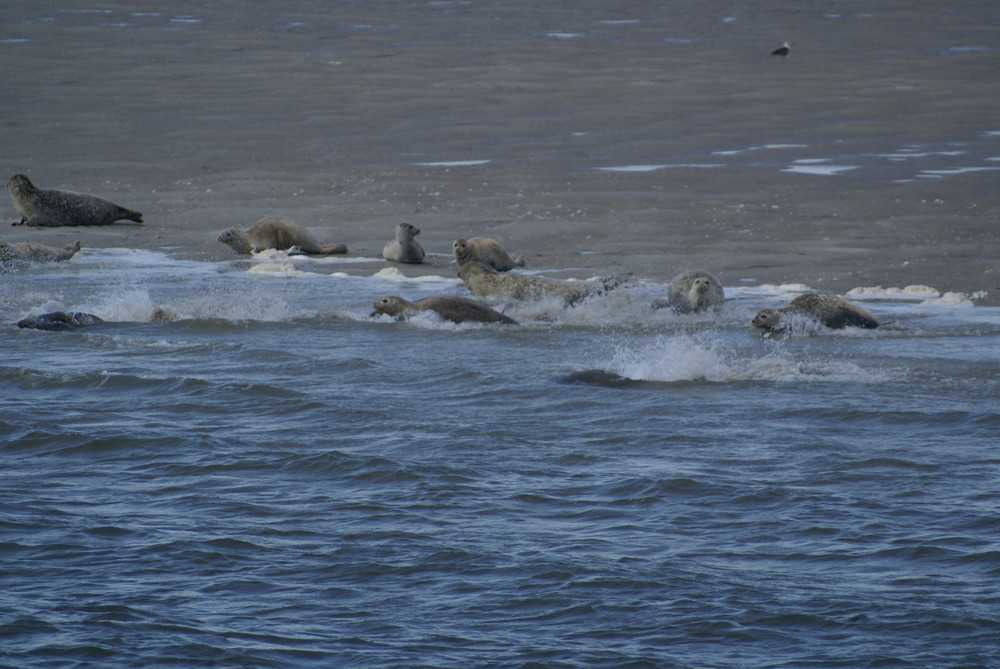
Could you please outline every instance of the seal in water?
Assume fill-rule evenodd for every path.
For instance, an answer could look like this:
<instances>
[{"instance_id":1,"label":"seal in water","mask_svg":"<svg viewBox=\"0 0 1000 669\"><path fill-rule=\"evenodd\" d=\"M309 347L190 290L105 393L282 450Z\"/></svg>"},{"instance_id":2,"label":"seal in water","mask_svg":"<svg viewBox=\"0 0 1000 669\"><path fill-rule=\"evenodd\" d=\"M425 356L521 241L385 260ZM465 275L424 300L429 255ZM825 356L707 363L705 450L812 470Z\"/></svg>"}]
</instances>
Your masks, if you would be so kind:
<instances>
[{"instance_id":1,"label":"seal in water","mask_svg":"<svg viewBox=\"0 0 1000 669\"><path fill-rule=\"evenodd\" d=\"M394 316L403 316L405 311L432 310L444 319L457 323L468 321L493 322L508 324L517 324L515 320L485 305L470 299L456 296L442 296L430 297L414 302L409 301L399 296L386 296L375 302L373 306L376 312Z\"/></svg>"},{"instance_id":2,"label":"seal in water","mask_svg":"<svg viewBox=\"0 0 1000 669\"><path fill-rule=\"evenodd\" d=\"M233 227L221 233L217 239L233 248L236 252L246 255L266 249L287 250L289 255L315 255L342 254L347 252L346 244L320 244L313 235L292 219L281 216L270 216L260 219L245 232Z\"/></svg>"},{"instance_id":3,"label":"seal in water","mask_svg":"<svg viewBox=\"0 0 1000 669\"><path fill-rule=\"evenodd\" d=\"M385 246L382 253L383 257L388 260L403 263L417 264L422 263L425 257L425 251L415 237L420 234L420 229L408 223L399 223L395 229L395 239L388 242Z\"/></svg>"},{"instance_id":4,"label":"seal in water","mask_svg":"<svg viewBox=\"0 0 1000 669\"><path fill-rule=\"evenodd\" d=\"M778 309L764 309L759 311L751 322L752 326L769 331L780 331L787 328L781 323L784 314L801 314L818 321L827 327L833 329L852 327L871 329L879 328L880 324L869 312L839 296L816 293L806 293L796 297L785 307Z\"/></svg>"},{"instance_id":5,"label":"seal in water","mask_svg":"<svg viewBox=\"0 0 1000 669\"><path fill-rule=\"evenodd\" d=\"M453 252L457 263L462 266L469 262L477 262L492 268L500 272L505 272L517 267L522 267L526 264L521 256L512 256L497 240L487 237L474 237L467 240L460 238L453 242Z\"/></svg>"},{"instance_id":6,"label":"seal in water","mask_svg":"<svg viewBox=\"0 0 1000 669\"><path fill-rule=\"evenodd\" d=\"M55 331L75 329L81 327L106 323L103 319L95 315L82 312L68 312L56 311L20 320L15 324L20 328L24 328Z\"/></svg>"},{"instance_id":7,"label":"seal in water","mask_svg":"<svg viewBox=\"0 0 1000 669\"><path fill-rule=\"evenodd\" d=\"M16 174L7 181L7 187L14 205L22 219L13 225L25 224L29 226L81 226L110 225L119 220L129 220L139 223L143 222L142 214L95 196L67 191L38 189L24 174Z\"/></svg>"},{"instance_id":8,"label":"seal in water","mask_svg":"<svg viewBox=\"0 0 1000 669\"><path fill-rule=\"evenodd\" d=\"M692 313L704 311L710 308L718 309L722 306L724 299L723 289L718 279L708 272L699 270L684 272L676 276L670 283L668 287L668 300L654 300L651 306L657 308L669 307L679 313Z\"/></svg>"},{"instance_id":9,"label":"seal in water","mask_svg":"<svg viewBox=\"0 0 1000 669\"><path fill-rule=\"evenodd\" d=\"M459 277L464 281L472 294L477 296L502 295L523 301L539 299L547 295L552 295L562 298L569 307L592 295L603 294L622 284L631 277L631 273L626 273L613 277L600 279L596 281L561 281L520 274L505 274L478 262L467 262L458 272Z\"/></svg>"},{"instance_id":10,"label":"seal in water","mask_svg":"<svg viewBox=\"0 0 1000 669\"><path fill-rule=\"evenodd\" d=\"M81 249L81 242L77 241L61 249L30 242L11 243L0 241L0 262L5 262L13 260L42 261L63 261L71 258Z\"/></svg>"}]
</instances>

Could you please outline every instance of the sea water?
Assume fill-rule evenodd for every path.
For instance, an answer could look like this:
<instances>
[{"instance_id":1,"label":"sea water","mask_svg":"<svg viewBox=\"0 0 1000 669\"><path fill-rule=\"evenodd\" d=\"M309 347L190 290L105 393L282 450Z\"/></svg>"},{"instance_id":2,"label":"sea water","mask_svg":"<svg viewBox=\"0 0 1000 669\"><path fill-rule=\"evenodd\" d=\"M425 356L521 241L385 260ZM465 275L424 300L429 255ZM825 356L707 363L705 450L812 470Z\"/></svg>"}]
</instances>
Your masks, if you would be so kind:
<instances>
[{"instance_id":1,"label":"sea water","mask_svg":"<svg viewBox=\"0 0 1000 669\"><path fill-rule=\"evenodd\" d=\"M559 303L492 302L520 324L452 324L425 312L402 322L370 313L381 295L468 295L454 276L408 277L404 265L350 274L349 259L292 258L273 252L221 263L175 259L168 250L84 249L69 262L8 268L3 275L0 458L0 663L14 667L99 666L528 666L731 667L764 666L994 666L998 656L1000 360L1000 309L926 287L860 287L849 296L893 328L875 330L807 328L782 337L765 337L748 325L756 309L781 306L808 285L728 285L722 312L686 316L649 308L667 287L641 280L568 309ZM55 309L96 313L109 323L61 333L17 329L13 321ZM148 322L158 307L174 315L172 322Z\"/></svg>"}]
</instances>

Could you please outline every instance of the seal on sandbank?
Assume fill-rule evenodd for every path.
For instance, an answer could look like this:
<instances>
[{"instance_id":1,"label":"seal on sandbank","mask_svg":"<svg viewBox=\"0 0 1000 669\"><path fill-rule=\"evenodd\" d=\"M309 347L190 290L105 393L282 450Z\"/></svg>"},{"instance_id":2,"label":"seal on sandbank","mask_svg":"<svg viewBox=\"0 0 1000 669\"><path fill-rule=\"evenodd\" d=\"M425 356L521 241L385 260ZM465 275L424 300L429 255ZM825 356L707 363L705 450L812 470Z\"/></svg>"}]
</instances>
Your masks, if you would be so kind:
<instances>
[{"instance_id":1,"label":"seal on sandbank","mask_svg":"<svg viewBox=\"0 0 1000 669\"><path fill-rule=\"evenodd\" d=\"M455 258L460 267L470 262L477 262L500 272L505 272L517 267L523 267L526 261L520 256L512 256L497 240L487 237L474 237L469 239L460 238L455 240L452 247Z\"/></svg>"},{"instance_id":2,"label":"seal on sandbank","mask_svg":"<svg viewBox=\"0 0 1000 669\"><path fill-rule=\"evenodd\" d=\"M403 263L417 264L422 263L425 257L425 251L415 237L420 234L420 229L408 223L399 223L395 229L395 238L387 243L384 248L382 254L385 259L392 261Z\"/></svg>"},{"instance_id":3,"label":"seal on sandbank","mask_svg":"<svg viewBox=\"0 0 1000 669\"><path fill-rule=\"evenodd\" d=\"M81 242L77 241L61 249L31 242L25 242L11 243L0 241L0 262L15 260L38 261L63 261L71 258L81 249Z\"/></svg>"},{"instance_id":4,"label":"seal on sandbank","mask_svg":"<svg viewBox=\"0 0 1000 669\"><path fill-rule=\"evenodd\" d=\"M764 309L759 311L751 322L752 326L768 331L780 331L788 328L782 322L782 317L786 314L801 314L809 318L814 319L831 329L841 329L847 327L874 329L880 326L878 320L864 309L839 296L816 293L805 293L792 299L787 306L777 309Z\"/></svg>"},{"instance_id":5,"label":"seal on sandbank","mask_svg":"<svg viewBox=\"0 0 1000 669\"><path fill-rule=\"evenodd\" d=\"M59 330L68 330L93 325L102 324L107 322L95 315L83 312L67 312L57 311L43 314L38 316L22 319L16 323L17 327L22 328L54 331Z\"/></svg>"},{"instance_id":6,"label":"seal on sandbank","mask_svg":"<svg viewBox=\"0 0 1000 669\"><path fill-rule=\"evenodd\" d=\"M708 272L700 270L685 271L673 278L668 287L668 300L654 300L651 306L656 309L668 307L679 313L694 313L704 311L710 308L720 309L725 298L721 284L715 276Z\"/></svg>"},{"instance_id":7,"label":"seal on sandbank","mask_svg":"<svg viewBox=\"0 0 1000 669\"><path fill-rule=\"evenodd\" d=\"M458 324L467 321L490 322L495 322L507 324L517 324L515 320L485 305L470 299L456 296L438 296L426 298L413 302L398 296L388 296L380 298L373 306L376 312L394 316L403 316L406 311L432 310L445 319Z\"/></svg>"},{"instance_id":8,"label":"seal on sandbank","mask_svg":"<svg viewBox=\"0 0 1000 669\"><path fill-rule=\"evenodd\" d=\"M15 225L25 224L29 226L87 226L110 225L119 220L129 220L139 223L143 222L142 214L95 196L67 191L38 189L24 174L16 174L8 180L7 185L13 203L22 218Z\"/></svg>"},{"instance_id":9,"label":"seal on sandbank","mask_svg":"<svg viewBox=\"0 0 1000 669\"><path fill-rule=\"evenodd\" d=\"M457 272L474 296L502 295L524 301L539 299L547 295L553 295L563 299L567 305L571 306L590 296L603 294L619 286L631 277L631 272L595 281L563 281L543 278L520 274L509 274L500 272L479 262L468 262Z\"/></svg>"},{"instance_id":10,"label":"seal on sandbank","mask_svg":"<svg viewBox=\"0 0 1000 669\"><path fill-rule=\"evenodd\" d=\"M230 228L221 233L217 239L233 248L238 253L246 255L266 249L287 250L289 255L317 255L342 254L347 252L346 244L320 244L311 233L292 219L282 216L269 216L260 219L245 231L234 228Z\"/></svg>"}]
</instances>

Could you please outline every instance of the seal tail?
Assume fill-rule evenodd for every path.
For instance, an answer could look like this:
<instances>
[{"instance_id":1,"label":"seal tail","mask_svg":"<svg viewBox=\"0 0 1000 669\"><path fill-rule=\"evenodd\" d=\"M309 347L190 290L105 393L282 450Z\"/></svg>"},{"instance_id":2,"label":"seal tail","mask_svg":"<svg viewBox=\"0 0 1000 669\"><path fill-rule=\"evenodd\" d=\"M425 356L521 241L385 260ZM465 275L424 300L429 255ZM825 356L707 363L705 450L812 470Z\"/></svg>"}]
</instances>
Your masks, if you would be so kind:
<instances>
[{"instance_id":1,"label":"seal tail","mask_svg":"<svg viewBox=\"0 0 1000 669\"><path fill-rule=\"evenodd\" d=\"M139 212L122 208L120 214L118 218L121 219L130 220L140 224L143 223L143 215Z\"/></svg>"}]
</instances>

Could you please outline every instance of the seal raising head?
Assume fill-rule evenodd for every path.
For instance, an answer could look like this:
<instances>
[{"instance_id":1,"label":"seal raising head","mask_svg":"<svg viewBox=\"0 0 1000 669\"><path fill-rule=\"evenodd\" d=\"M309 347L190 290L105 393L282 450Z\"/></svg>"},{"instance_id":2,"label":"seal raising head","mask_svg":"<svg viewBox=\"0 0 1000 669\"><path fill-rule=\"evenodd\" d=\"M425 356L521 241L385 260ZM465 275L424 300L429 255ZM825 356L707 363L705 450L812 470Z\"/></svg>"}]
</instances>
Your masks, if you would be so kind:
<instances>
[{"instance_id":1,"label":"seal raising head","mask_svg":"<svg viewBox=\"0 0 1000 669\"><path fill-rule=\"evenodd\" d=\"M674 277L668 287L668 301L657 300L652 303L654 308L670 307L679 313L692 313L704 311L710 308L717 309L721 308L724 300L723 288L717 278L705 271L696 270L684 272Z\"/></svg>"},{"instance_id":2,"label":"seal raising head","mask_svg":"<svg viewBox=\"0 0 1000 669\"><path fill-rule=\"evenodd\" d=\"M375 302L373 306L376 312L399 317L403 316L406 311L415 311L428 310L433 311L443 318L456 323L461 323L466 321L493 322L508 324L517 324L513 319L480 303L470 299L456 296L442 296L430 297L414 302L410 301L398 296L386 296Z\"/></svg>"},{"instance_id":3,"label":"seal raising head","mask_svg":"<svg viewBox=\"0 0 1000 669\"><path fill-rule=\"evenodd\" d=\"M832 329L851 327L870 329L878 328L880 324L875 317L862 308L839 296L816 293L806 293L796 297L786 306L779 309L764 309L759 311L751 322L752 326L768 331L779 331L787 328L782 318L789 314L800 314L817 321Z\"/></svg>"},{"instance_id":4,"label":"seal raising head","mask_svg":"<svg viewBox=\"0 0 1000 669\"><path fill-rule=\"evenodd\" d=\"M313 255L342 254L348 252L345 244L320 244L313 235L292 219L281 216L270 216L261 219L248 229L244 231L234 228L228 229L219 235L218 240L228 245L238 253L246 255L267 249L288 250L290 255Z\"/></svg>"},{"instance_id":5,"label":"seal raising head","mask_svg":"<svg viewBox=\"0 0 1000 669\"><path fill-rule=\"evenodd\" d=\"M456 239L453 243L453 251L456 261L460 267L470 262L477 262L504 273L516 267L522 267L526 264L521 256L512 256L497 240L486 237L474 237L469 239Z\"/></svg>"},{"instance_id":6,"label":"seal raising head","mask_svg":"<svg viewBox=\"0 0 1000 669\"><path fill-rule=\"evenodd\" d=\"M67 191L38 189L24 174L16 174L8 180L7 185L13 203L21 217L19 223L31 226L83 226L110 225L119 220L129 220L139 223L143 222L142 214L95 196Z\"/></svg>"},{"instance_id":7,"label":"seal raising head","mask_svg":"<svg viewBox=\"0 0 1000 669\"><path fill-rule=\"evenodd\" d=\"M420 229L408 223L399 223L395 230L395 239L387 243L383 250L383 257L391 261L414 264L422 263L425 257L425 252L415 237L420 234Z\"/></svg>"}]
</instances>

